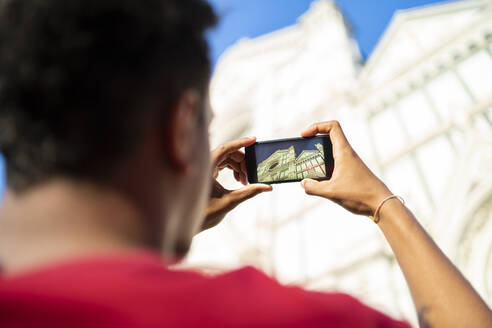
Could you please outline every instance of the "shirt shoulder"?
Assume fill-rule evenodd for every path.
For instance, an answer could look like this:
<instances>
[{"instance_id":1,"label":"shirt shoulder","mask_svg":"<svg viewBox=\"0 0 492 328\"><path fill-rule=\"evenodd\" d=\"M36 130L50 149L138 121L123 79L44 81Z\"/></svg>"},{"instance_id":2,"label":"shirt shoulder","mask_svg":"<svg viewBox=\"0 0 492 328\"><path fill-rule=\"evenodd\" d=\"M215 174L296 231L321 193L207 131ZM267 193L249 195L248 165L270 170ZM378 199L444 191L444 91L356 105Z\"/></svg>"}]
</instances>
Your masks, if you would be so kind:
<instances>
[{"instance_id":1,"label":"shirt shoulder","mask_svg":"<svg viewBox=\"0 0 492 328\"><path fill-rule=\"evenodd\" d=\"M60 308L76 322L109 322L116 323L120 327L245 327L255 328L278 327L409 327L404 323L393 320L385 315L364 305L349 295L334 293L330 294L306 291L300 288L283 286L262 272L251 267L247 267L212 277L190 271L169 269L159 257L140 254L118 258L106 258L76 261L30 273L11 280L0 280L0 313L5 310L3 320L9 319L11 323L26 317L23 313L26 307L40 310L31 314L32 322L48 322L46 326L57 327L53 322L60 322Z\"/></svg>"},{"instance_id":2,"label":"shirt shoulder","mask_svg":"<svg viewBox=\"0 0 492 328\"><path fill-rule=\"evenodd\" d=\"M215 289L220 291L216 296L220 299L223 308L231 313L241 313L250 327L256 327L258 322L269 323L264 327L336 327L340 326L347 327L410 327L407 323L393 319L386 315L365 305L352 296L342 293L326 293L310 291L294 286L284 286L260 271L252 267L246 267L235 271L212 278L210 284ZM227 301L236 300L232 304Z\"/></svg>"}]
</instances>

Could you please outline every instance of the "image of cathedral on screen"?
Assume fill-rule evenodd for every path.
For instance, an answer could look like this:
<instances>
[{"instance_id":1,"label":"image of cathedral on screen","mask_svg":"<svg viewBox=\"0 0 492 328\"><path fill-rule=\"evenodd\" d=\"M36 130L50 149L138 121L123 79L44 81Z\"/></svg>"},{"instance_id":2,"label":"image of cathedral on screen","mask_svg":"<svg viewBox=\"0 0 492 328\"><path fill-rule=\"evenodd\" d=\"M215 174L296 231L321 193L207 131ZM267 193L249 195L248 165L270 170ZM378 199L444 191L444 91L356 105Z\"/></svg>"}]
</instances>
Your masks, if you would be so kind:
<instances>
[{"instance_id":1,"label":"image of cathedral on screen","mask_svg":"<svg viewBox=\"0 0 492 328\"><path fill-rule=\"evenodd\" d=\"M290 146L289 148L277 150L265 160L259 164L257 170L258 182L272 182L294 180L308 178L319 178L326 177L326 172L323 147L320 143L315 145L316 149L308 150L303 150L296 158L296 154L294 146Z\"/></svg>"}]
</instances>

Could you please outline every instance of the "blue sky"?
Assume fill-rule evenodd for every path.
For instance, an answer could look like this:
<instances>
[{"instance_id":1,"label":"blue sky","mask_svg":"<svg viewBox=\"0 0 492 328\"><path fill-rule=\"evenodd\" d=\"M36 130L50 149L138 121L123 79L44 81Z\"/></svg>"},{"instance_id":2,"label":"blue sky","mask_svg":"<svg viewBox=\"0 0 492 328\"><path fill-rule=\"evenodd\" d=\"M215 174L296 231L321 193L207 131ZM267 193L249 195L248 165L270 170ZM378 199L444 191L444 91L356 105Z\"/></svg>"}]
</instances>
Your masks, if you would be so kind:
<instances>
[{"instance_id":1,"label":"blue sky","mask_svg":"<svg viewBox=\"0 0 492 328\"><path fill-rule=\"evenodd\" d=\"M209 0L221 18L218 28L210 33L209 39L211 43L212 57L215 63L223 51L229 46L242 37L255 37L296 23L297 18L308 9L312 0ZM365 58L370 54L395 11L399 9L405 9L443 1L429 0L335 0L351 24L354 30L354 37L358 42L362 53Z\"/></svg>"},{"instance_id":2,"label":"blue sky","mask_svg":"<svg viewBox=\"0 0 492 328\"><path fill-rule=\"evenodd\" d=\"M4 174L5 176L4 162L3 158L0 153L0 200L2 197L4 192L5 186L5 179Z\"/></svg>"},{"instance_id":3,"label":"blue sky","mask_svg":"<svg viewBox=\"0 0 492 328\"><path fill-rule=\"evenodd\" d=\"M294 146L296 157L300 155L303 150L315 150L317 149L315 145L319 143L323 144L323 141L318 138L310 138L308 139L300 139L295 142L289 141L285 141L278 143L266 143L257 145L255 154L257 164L261 163L269 157L276 151L280 149L287 149L291 146Z\"/></svg>"},{"instance_id":4,"label":"blue sky","mask_svg":"<svg viewBox=\"0 0 492 328\"><path fill-rule=\"evenodd\" d=\"M242 37L255 37L295 23L297 18L308 9L312 0L210 0L222 20L217 28L211 31L208 36L211 46L212 57L214 64L224 50ZM391 18L395 10L409 8L439 2L435 0L335 0L353 27L354 36L358 43L364 58L368 57L372 51ZM4 190L4 164L0 155L0 199Z\"/></svg>"}]
</instances>

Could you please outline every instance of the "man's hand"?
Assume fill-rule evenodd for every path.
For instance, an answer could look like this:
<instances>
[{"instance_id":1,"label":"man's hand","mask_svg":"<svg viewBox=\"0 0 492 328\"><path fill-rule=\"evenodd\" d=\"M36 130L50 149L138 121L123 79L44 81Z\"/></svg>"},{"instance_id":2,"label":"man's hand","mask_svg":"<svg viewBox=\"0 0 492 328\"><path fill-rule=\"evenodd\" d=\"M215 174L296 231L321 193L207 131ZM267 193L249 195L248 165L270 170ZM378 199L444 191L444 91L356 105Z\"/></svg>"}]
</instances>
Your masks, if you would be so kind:
<instances>
[{"instance_id":1,"label":"man's hand","mask_svg":"<svg viewBox=\"0 0 492 328\"><path fill-rule=\"evenodd\" d=\"M314 124L301 133L303 137L310 137L319 134L329 134L333 145L334 167L334 171L331 180L319 181L309 179L305 179L301 183L307 194L320 196L331 200L337 203L353 213L364 215L372 215L381 200L391 194L389 190L382 181L373 174L351 147L337 121L331 121Z\"/></svg>"},{"instance_id":2,"label":"man's hand","mask_svg":"<svg viewBox=\"0 0 492 328\"><path fill-rule=\"evenodd\" d=\"M213 227L222 221L226 214L244 201L253 197L263 192L272 190L271 185L257 184L247 185L247 177L245 161L245 154L239 149L255 144L256 138L243 138L222 145L212 151L211 156L213 170L213 182L210 200L206 212L206 216L201 228L202 231ZM218 174L223 168L228 168L232 170L236 180L246 186L236 190L226 190L217 180Z\"/></svg>"}]
</instances>

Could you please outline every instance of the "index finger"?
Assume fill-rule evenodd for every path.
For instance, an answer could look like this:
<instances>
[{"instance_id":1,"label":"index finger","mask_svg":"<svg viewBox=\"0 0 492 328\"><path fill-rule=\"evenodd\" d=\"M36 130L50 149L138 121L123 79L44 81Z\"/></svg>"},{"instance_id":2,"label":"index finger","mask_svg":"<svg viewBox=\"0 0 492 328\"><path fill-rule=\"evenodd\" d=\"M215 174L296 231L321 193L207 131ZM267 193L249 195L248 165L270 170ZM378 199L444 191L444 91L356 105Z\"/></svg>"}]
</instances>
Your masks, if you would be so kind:
<instances>
[{"instance_id":1,"label":"index finger","mask_svg":"<svg viewBox=\"0 0 492 328\"><path fill-rule=\"evenodd\" d=\"M310 137L314 136L318 134L329 134L331 140L334 147L340 146L349 145L349 143L345 136L345 135L338 121L329 121L325 122L315 123L301 133L301 137Z\"/></svg>"},{"instance_id":2,"label":"index finger","mask_svg":"<svg viewBox=\"0 0 492 328\"><path fill-rule=\"evenodd\" d=\"M235 152L244 147L250 146L256 142L256 136L251 138L243 138L232 141L221 145L213 151L211 155L212 161L216 164L221 162L226 159L228 155Z\"/></svg>"}]
</instances>

